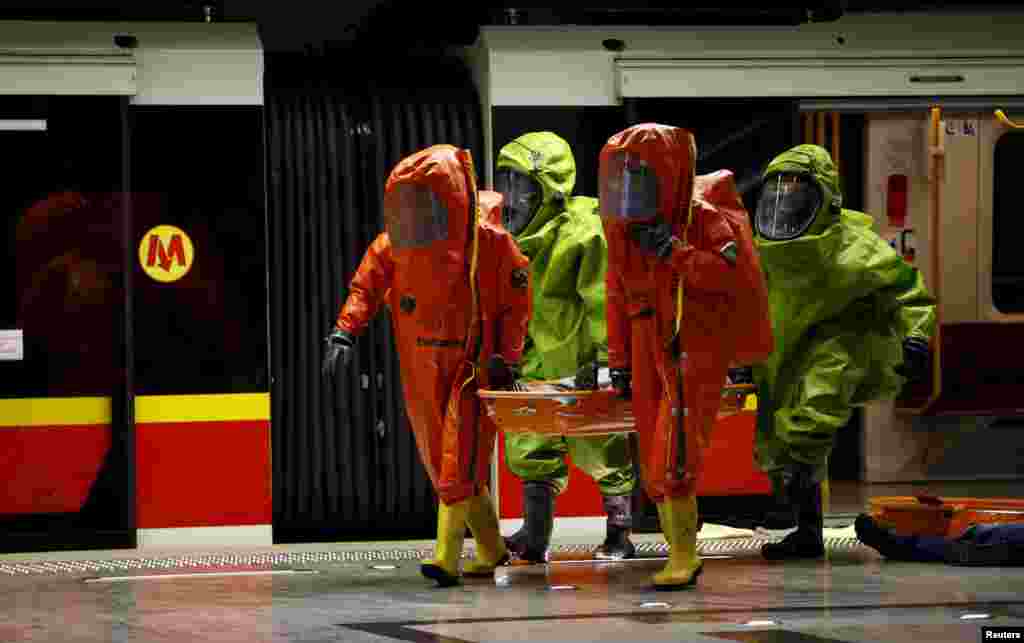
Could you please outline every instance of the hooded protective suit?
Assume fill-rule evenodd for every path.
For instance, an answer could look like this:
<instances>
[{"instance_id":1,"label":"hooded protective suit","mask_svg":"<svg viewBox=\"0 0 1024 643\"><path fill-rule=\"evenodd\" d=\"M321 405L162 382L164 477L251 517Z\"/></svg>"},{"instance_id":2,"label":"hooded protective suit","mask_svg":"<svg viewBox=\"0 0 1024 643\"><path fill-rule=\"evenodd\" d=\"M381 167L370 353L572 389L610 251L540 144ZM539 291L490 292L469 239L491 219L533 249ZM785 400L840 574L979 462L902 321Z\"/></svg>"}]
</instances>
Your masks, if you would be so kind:
<instances>
[{"instance_id":1,"label":"hooded protective suit","mask_svg":"<svg viewBox=\"0 0 1024 643\"><path fill-rule=\"evenodd\" d=\"M773 159L766 169L755 218L758 249L768 282L771 317L777 350L752 372L760 394L754 453L761 467L771 477L777 494L790 506L798 528L780 542L763 545L762 554L766 559L816 558L824 554L822 484L837 430L849 422L853 407L871 400L896 397L905 381L902 375L912 360L918 367L927 360L927 346L935 325L934 301L925 288L922 276L873 231L870 216L843 208L838 173L828 152L817 145L799 145Z\"/></svg>"},{"instance_id":2,"label":"hooded protective suit","mask_svg":"<svg viewBox=\"0 0 1024 643\"><path fill-rule=\"evenodd\" d=\"M521 136L501 148L496 165L498 174L511 170L507 175L529 184L518 190L520 195L532 187L536 194L521 208L515 208L516 190L502 184L512 199L505 198L502 225L512 232L521 251L530 259L533 284L533 308L523 360L522 374L525 379L542 380L573 376L583 364L607 360L604 284L607 267L607 250L596 198L571 195L576 179L576 168L570 145L552 132L532 132ZM578 438L565 438L526 434L506 435L506 460L511 472L525 481L547 481L560 494L568 484L567 452L577 466L597 482L604 497L630 495L636 485L627 434Z\"/></svg>"},{"instance_id":3,"label":"hooded protective suit","mask_svg":"<svg viewBox=\"0 0 1024 643\"><path fill-rule=\"evenodd\" d=\"M617 388L628 390L630 377L645 490L658 507L662 529L671 548L667 567L653 578L656 588L671 589L692 585L702 567L696 552L697 514L695 488L703 451L717 415L722 388L745 321L736 312L736 301L751 294L743 276L760 272L747 269L754 256L740 244L750 237L737 229L746 219L726 217L724 210L705 197L726 197L725 207L736 208L740 203L730 174L722 173L707 184L702 195L695 195L695 144L692 134L684 129L649 123L634 126L609 138L600 155L601 211L608 242L607 301L609 364L614 373L630 373ZM653 243L642 244L639 238L650 232L655 220Z\"/></svg>"},{"instance_id":4,"label":"hooded protective suit","mask_svg":"<svg viewBox=\"0 0 1024 643\"><path fill-rule=\"evenodd\" d=\"M502 216L503 198L501 193L489 190L479 190L478 195L481 220L494 226L502 227Z\"/></svg>"},{"instance_id":5,"label":"hooded protective suit","mask_svg":"<svg viewBox=\"0 0 1024 643\"><path fill-rule=\"evenodd\" d=\"M753 369L759 395L756 453L760 466L775 479L797 462L812 466L815 480L824 478L826 460L833 444L835 432L849 421L854 405L897 396L905 381L894 369L903 361L901 343L907 336L929 341L935 326L934 299L927 293L921 273L909 264L873 231L869 215L841 208L842 198L838 173L827 150L815 145L799 145L773 159L764 172L764 178L782 172L807 175L822 188L823 199L805 233L788 240L770 241L760 233L756 241L767 280L776 349L769 359Z\"/></svg>"},{"instance_id":6,"label":"hooded protective suit","mask_svg":"<svg viewBox=\"0 0 1024 643\"><path fill-rule=\"evenodd\" d=\"M692 135L684 129L655 124L635 125L611 138L601 152L602 192L601 206L609 249L609 268L607 274L609 365L613 369L632 369L633 408L641 441L645 489L653 501L692 494L699 470L700 454L717 416L721 392L735 348L735 321L729 318L736 300L742 295L733 252L740 237L715 203L695 197L695 146ZM650 255L631 241L629 225L613 208L621 195L609 186L617 155L629 154L651 170L656 177L656 197L650 202L659 219L669 224L677 241L664 259ZM681 277L684 296L680 310L678 295ZM678 414L681 407L687 408L681 423ZM721 178L731 184L731 176L723 174ZM682 382L676 377L682 367Z\"/></svg>"},{"instance_id":7,"label":"hooded protective suit","mask_svg":"<svg viewBox=\"0 0 1024 643\"><path fill-rule=\"evenodd\" d=\"M500 354L509 364L520 361L530 311L528 262L507 233L476 219L475 186L468 152L444 144L423 150L398 163L385 185L385 203L399 199L400 186L429 186L448 209L444 237L420 246L397 247L388 232L380 234L369 247L351 283L349 295L337 318L336 328L358 337L383 303L390 305L397 349L403 369L403 385L407 411L425 467L442 501L451 504L474 494L485 480L495 431L493 422L480 413L475 390L487 371L478 367L492 354ZM470 281L470 269L474 269L475 285Z\"/></svg>"},{"instance_id":8,"label":"hooded protective suit","mask_svg":"<svg viewBox=\"0 0 1024 643\"><path fill-rule=\"evenodd\" d=\"M422 461L440 499L437 556L423 565L423 574L444 586L458 583L458 563L466 524L477 540L477 560L467 564L466 574L489 574L507 556L485 483L497 428L481 407L476 393L478 386L488 386L494 370L481 367L499 357L506 365L520 362L531 307L528 262L505 231L481 221L478 214L475 174L469 153L449 145L436 145L409 156L394 168L385 185L384 206L387 228L369 247L351 283L350 293L337 318L335 331L349 346L385 302L389 305L401 369L406 409Z\"/></svg>"}]
</instances>

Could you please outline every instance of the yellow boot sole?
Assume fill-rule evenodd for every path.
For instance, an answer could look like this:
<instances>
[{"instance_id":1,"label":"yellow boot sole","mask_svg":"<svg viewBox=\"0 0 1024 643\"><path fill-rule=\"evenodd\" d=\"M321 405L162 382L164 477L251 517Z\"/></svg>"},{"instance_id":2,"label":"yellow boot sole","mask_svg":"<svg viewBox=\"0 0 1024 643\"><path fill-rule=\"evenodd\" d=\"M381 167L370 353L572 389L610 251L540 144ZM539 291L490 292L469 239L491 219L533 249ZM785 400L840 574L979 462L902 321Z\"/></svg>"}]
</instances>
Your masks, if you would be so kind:
<instances>
[{"instance_id":1,"label":"yellow boot sole","mask_svg":"<svg viewBox=\"0 0 1024 643\"><path fill-rule=\"evenodd\" d=\"M491 564L475 559L464 564L463 569L463 575L467 577L473 577L475 578L493 576L495 569L500 566L506 565L510 561L510 557L507 552L495 564Z\"/></svg>"},{"instance_id":2,"label":"yellow boot sole","mask_svg":"<svg viewBox=\"0 0 1024 643\"><path fill-rule=\"evenodd\" d=\"M661 591L672 591L692 588L696 586L698 577L702 574L703 568L703 563L699 563L693 571L676 571L664 570L653 575L653 583L656 590Z\"/></svg>"},{"instance_id":3,"label":"yellow boot sole","mask_svg":"<svg viewBox=\"0 0 1024 643\"><path fill-rule=\"evenodd\" d=\"M432 560L428 560L421 563L421 573L424 577L436 581L440 587L449 587L461 584L461 577L457 574L452 574L439 563Z\"/></svg>"}]
</instances>

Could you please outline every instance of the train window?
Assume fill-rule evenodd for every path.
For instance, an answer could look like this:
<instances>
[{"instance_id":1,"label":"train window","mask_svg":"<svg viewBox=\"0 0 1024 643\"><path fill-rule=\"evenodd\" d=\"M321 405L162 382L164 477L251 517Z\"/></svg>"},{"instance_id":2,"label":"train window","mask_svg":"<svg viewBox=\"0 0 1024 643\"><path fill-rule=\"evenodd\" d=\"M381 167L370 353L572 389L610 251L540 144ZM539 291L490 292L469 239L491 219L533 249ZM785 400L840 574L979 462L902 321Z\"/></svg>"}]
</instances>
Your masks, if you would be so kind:
<instances>
[{"instance_id":1,"label":"train window","mask_svg":"<svg viewBox=\"0 0 1024 643\"><path fill-rule=\"evenodd\" d=\"M1024 219L1021 215L1019 195L1020 169L1024 163L1024 133L1008 132L995 143L994 158L992 294L995 308L1003 313L1024 313L1024 253L1020 252L1020 241L1024 236Z\"/></svg>"},{"instance_id":2,"label":"train window","mask_svg":"<svg viewBox=\"0 0 1024 643\"><path fill-rule=\"evenodd\" d=\"M125 315L121 242L124 212L117 197L121 193L124 164L122 115L128 104L123 98L87 96L5 96L0 102L0 174L5 178L0 203L0 242L6 251L0 261L0 329L21 334L18 355L0 354L0 398L106 396L117 388L124 359L120 345Z\"/></svg>"}]
</instances>

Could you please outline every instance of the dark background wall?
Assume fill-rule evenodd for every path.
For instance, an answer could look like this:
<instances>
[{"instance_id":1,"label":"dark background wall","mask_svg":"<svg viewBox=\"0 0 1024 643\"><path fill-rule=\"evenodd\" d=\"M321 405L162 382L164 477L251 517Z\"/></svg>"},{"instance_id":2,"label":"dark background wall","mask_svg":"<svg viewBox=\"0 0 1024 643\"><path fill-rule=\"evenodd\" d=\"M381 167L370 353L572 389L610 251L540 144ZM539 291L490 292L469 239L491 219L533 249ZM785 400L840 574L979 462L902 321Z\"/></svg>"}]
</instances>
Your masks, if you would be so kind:
<instances>
[{"instance_id":1,"label":"dark background wall","mask_svg":"<svg viewBox=\"0 0 1024 643\"><path fill-rule=\"evenodd\" d=\"M274 535L277 542L431 537L436 524L436 499L419 457L404 409L399 362L393 344L388 310L385 306L358 340L354 362L332 381L320 376L323 341L347 296L348 286L370 242L383 230L382 201L384 183L393 166L404 157L430 145L446 143L469 149L480 167L485 161L479 97L462 62L436 54L420 57L392 52L353 68L350 51L313 54L273 54L266 59L266 125L270 262L271 366Z\"/></svg>"}]
</instances>

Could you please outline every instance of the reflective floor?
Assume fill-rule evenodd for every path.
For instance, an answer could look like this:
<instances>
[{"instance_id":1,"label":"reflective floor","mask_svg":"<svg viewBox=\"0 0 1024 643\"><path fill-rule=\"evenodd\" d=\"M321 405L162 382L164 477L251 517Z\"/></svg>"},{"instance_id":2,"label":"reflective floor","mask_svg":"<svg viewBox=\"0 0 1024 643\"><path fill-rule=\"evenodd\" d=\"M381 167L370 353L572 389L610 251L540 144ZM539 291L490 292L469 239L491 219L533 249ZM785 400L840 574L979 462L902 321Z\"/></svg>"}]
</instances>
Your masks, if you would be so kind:
<instances>
[{"instance_id":1,"label":"reflective floor","mask_svg":"<svg viewBox=\"0 0 1024 643\"><path fill-rule=\"evenodd\" d=\"M368 641L462 642L495 641L727 641L809 643L826 641L914 643L981 640L982 627L1024 626L1024 569L993 569L887 562L849 538L849 530L830 530L828 560L784 564L761 561L756 549L764 538L722 536L700 541L706 569L696 590L657 593L650 585L650 576L663 565L664 543L656 537L639 536L643 559L612 563L590 561L584 547L559 545L554 564L500 568L494 580L470 581L460 587L439 589L420 576L416 559L429 551L429 543L281 546L254 551L164 553L144 556L136 552L0 557L0 641L122 642L149 641Z\"/></svg>"}]
</instances>

